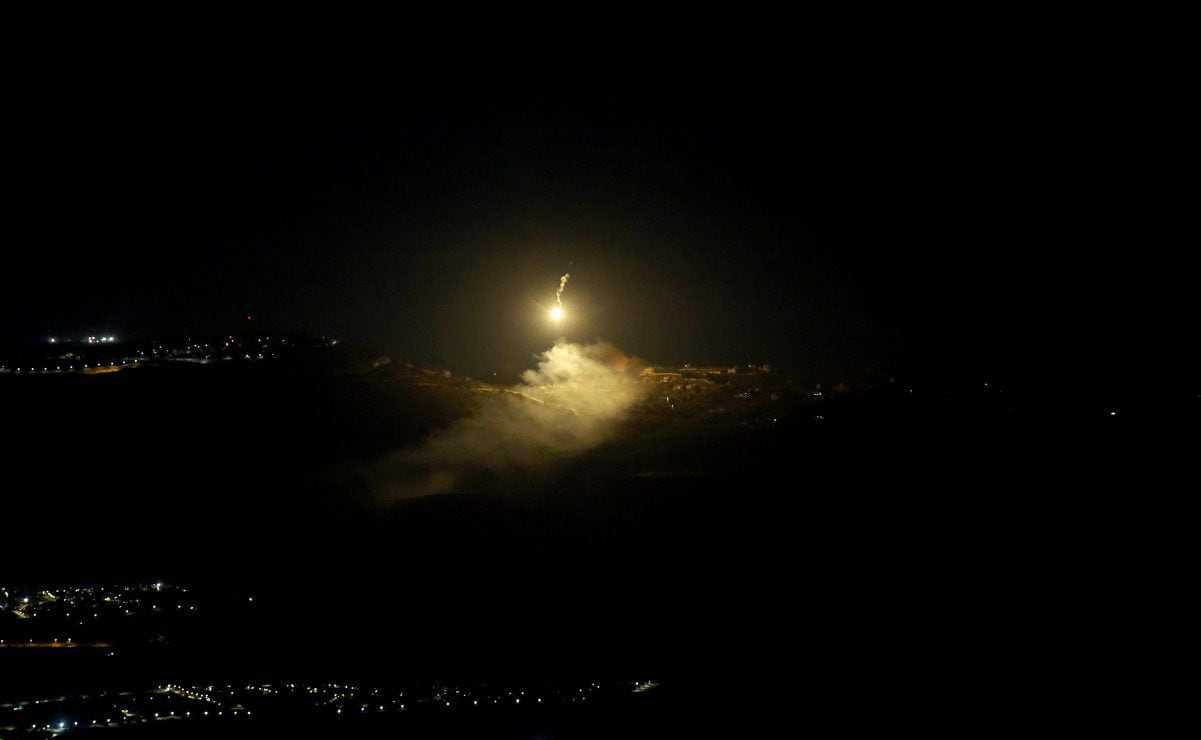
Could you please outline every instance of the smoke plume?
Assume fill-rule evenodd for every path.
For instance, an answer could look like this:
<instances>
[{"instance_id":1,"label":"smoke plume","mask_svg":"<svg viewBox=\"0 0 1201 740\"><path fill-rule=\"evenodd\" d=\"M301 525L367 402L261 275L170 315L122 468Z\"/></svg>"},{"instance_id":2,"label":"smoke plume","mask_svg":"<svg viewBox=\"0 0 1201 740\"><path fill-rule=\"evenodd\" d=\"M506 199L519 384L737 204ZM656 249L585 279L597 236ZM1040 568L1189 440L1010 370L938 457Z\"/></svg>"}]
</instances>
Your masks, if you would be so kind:
<instances>
[{"instance_id":1,"label":"smoke plume","mask_svg":"<svg viewBox=\"0 0 1201 740\"><path fill-rule=\"evenodd\" d=\"M391 455L376 466L373 485L377 499L384 501L462 490L486 473L529 472L577 455L613 437L627 411L644 395L646 386L638 381L639 363L604 341L585 345L561 341L540 355L536 368L525 371L518 386L495 390L484 397L477 411L429 437L417 447Z\"/></svg>"},{"instance_id":2,"label":"smoke plume","mask_svg":"<svg viewBox=\"0 0 1201 740\"><path fill-rule=\"evenodd\" d=\"M562 306L561 296L565 289L567 283L570 277L570 273L567 273L560 277L560 285L556 293L556 297L557 305Z\"/></svg>"}]
</instances>

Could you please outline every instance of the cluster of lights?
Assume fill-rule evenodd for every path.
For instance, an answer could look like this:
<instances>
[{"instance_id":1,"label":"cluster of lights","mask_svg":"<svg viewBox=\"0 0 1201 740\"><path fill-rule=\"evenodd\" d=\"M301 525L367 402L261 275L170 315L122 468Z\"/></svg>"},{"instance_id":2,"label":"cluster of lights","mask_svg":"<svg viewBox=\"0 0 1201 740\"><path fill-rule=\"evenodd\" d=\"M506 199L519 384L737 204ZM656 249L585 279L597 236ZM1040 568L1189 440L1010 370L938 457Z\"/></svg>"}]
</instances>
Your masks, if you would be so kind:
<instances>
[{"instance_id":1,"label":"cluster of lights","mask_svg":"<svg viewBox=\"0 0 1201 740\"><path fill-rule=\"evenodd\" d=\"M57 735L82 726L96 728L148 723L154 721L193 718L193 710L180 711L162 706L164 701L171 701L153 695L179 692L181 688L168 685L156 691L137 694L122 693L118 695L126 698L119 705L104 699L109 694L103 693L96 696L84 695L72 697L62 696L52 699L42 699L2 705L0 711L6 710L27 714L26 709L33 708L42 709L41 705L46 705L45 710L51 710L51 705L62 705L94 699L102 700L104 708L90 719L74 720L61 717L47 723L36 722L27 726L30 732L46 731ZM233 707L220 706L214 710L198 710L194 713L197 718L205 717L220 718L230 717L237 718L252 716L252 711L237 705ZM87 704L82 704L76 710L87 711Z\"/></svg>"},{"instance_id":2,"label":"cluster of lights","mask_svg":"<svg viewBox=\"0 0 1201 740\"><path fill-rule=\"evenodd\" d=\"M125 698L116 706L102 694L92 698L87 695L21 702L0 706L0 720L5 712L17 712L44 704L53 713L53 706L59 706L59 716L47 722L54 714L28 726L31 731L41 730L60 733L80 726L81 722L62 717L61 705L95 698L103 700L105 708L81 724L93 727L146 723L153 721L252 717L254 712L242 703L253 701L255 696L275 696L285 693L295 696L308 696L318 706L330 706L336 716L343 716L352 709L357 714L397 711L407 712L411 703L446 709L462 706L544 704L543 694L519 689L494 692L442 686L431 687L428 694L409 699L404 691L388 691L381 689L361 689L357 686L328 683L315 685L284 684L277 688L270 684L246 685L244 695L242 687L188 686L165 684L153 691L136 694L120 694ZM581 687L550 689L548 699L564 704L588 703L595 693L601 691L601 684L593 682ZM653 680L622 683L623 693L641 693L659 686ZM187 708L190 703L200 704L195 708ZM179 706L176 701L186 702L183 708Z\"/></svg>"},{"instance_id":3,"label":"cluster of lights","mask_svg":"<svg viewBox=\"0 0 1201 740\"><path fill-rule=\"evenodd\" d=\"M74 364L65 366L57 365L53 367L45 366L39 368L35 366L31 367L20 366L14 367L14 372L19 373L44 373L67 372L77 370ZM132 364L136 364L140 361L135 359L132 360L111 361L106 364L100 362L83 364L82 369L109 367L125 367ZM0 369L7 370L5 367Z\"/></svg>"},{"instance_id":4,"label":"cluster of lights","mask_svg":"<svg viewBox=\"0 0 1201 740\"><path fill-rule=\"evenodd\" d=\"M279 346L292 346L287 338L268 336L250 337L243 339L231 335L217 340L224 342L220 347L225 356L214 356L217 345L189 338L177 345L151 342L149 354L158 359L198 362L205 364L215 359L234 359L236 354L231 357L229 353L233 346L251 351L243 352L243 358L249 360L273 360L281 357L274 349ZM116 335L90 335L82 338L46 337L45 341L53 345L78 342L88 345L105 345L119 343ZM47 366L41 368L25 366L17 367L15 372L62 372L75 369L79 366ZM127 365L128 361L107 363L111 367ZM0 364L0 372L10 372L10 366ZM323 340L325 344L333 346L339 343L335 340ZM106 363L90 364L82 367L104 367ZM147 352L140 349L137 354L146 358Z\"/></svg>"},{"instance_id":5,"label":"cluster of lights","mask_svg":"<svg viewBox=\"0 0 1201 740\"><path fill-rule=\"evenodd\" d=\"M54 625L65 624L82 627L88 622L119 617L133 617L143 614L156 614L171 609L171 605L161 603L157 597L161 595L174 600L174 613L196 613L199 607L190 601L188 588L160 584L73 586L60 587L27 592L31 595L18 597L5 589L5 598L13 598L7 607L20 619L32 622L47 621ZM40 643L29 641L32 646L59 647L74 647L79 644L70 636ZM94 642L93 647L107 646L100 642Z\"/></svg>"}]
</instances>

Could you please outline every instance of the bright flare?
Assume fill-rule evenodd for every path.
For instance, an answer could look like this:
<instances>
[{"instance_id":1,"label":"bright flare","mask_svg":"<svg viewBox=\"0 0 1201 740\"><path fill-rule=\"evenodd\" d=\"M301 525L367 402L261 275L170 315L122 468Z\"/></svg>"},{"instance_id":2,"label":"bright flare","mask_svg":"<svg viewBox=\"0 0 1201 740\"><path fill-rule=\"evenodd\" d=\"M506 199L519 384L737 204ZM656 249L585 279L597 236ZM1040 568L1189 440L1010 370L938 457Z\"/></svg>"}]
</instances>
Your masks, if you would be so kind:
<instances>
[{"instance_id":1,"label":"bright flare","mask_svg":"<svg viewBox=\"0 0 1201 740\"><path fill-rule=\"evenodd\" d=\"M557 306L552 308L550 312L550 318L555 321L559 321L563 318L564 314L562 307Z\"/></svg>"}]
</instances>

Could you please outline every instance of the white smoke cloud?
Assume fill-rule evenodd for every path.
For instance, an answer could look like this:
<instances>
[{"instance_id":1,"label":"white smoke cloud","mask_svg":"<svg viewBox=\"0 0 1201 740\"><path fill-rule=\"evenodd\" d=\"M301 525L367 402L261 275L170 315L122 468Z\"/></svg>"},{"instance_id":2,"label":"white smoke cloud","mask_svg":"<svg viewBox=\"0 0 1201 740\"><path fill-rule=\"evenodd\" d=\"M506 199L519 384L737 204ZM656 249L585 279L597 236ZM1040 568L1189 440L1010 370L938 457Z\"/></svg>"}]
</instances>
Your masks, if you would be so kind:
<instances>
[{"instance_id":1,"label":"white smoke cloud","mask_svg":"<svg viewBox=\"0 0 1201 740\"><path fill-rule=\"evenodd\" d=\"M559 460L572 457L613 437L627 411L646 394L646 386L638 381L639 364L609 343L580 344L561 342L540 355L537 367L524 372L521 384L487 397L476 412L426 439L419 447L392 455L376 466L373 482L377 499L386 501L454 491L480 472L522 472L541 468Z\"/></svg>"}]
</instances>

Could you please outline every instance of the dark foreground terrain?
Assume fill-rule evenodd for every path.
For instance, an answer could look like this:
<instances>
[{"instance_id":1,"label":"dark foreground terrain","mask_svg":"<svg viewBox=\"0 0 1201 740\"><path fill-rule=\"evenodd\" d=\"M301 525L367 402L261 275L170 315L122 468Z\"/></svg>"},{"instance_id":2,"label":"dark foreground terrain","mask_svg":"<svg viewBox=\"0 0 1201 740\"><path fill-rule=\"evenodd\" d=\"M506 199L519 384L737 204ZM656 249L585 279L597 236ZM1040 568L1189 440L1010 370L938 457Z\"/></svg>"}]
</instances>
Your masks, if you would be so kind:
<instances>
[{"instance_id":1,"label":"dark foreground terrain","mask_svg":"<svg viewBox=\"0 0 1201 740\"><path fill-rule=\"evenodd\" d=\"M400 365L336 374L293 364L146 368L98 376L0 377L5 434L0 586L166 583L191 589L198 613L44 626L2 611L0 639L41 643L79 633L80 647L0 649L0 702L100 691L146 691L162 684L315 681L535 684L654 679L662 689L633 702L528 715L368 717L355 720L366 734L397 729L520 737L660 735L714 730L742 735L780 723L960 731L1029 729L1048 711L1146 727L1163 688L1142 661L1179 648L1158 643L1155 621L1175 619L1190 547L1186 512L1201 398L1188 389L1155 389L1104 398L972 379L938 385L884 379L817 395L815 383L781 373L697 394L676 408L649 397L605 444L538 469L481 473L453 494L380 503L364 474L377 460L466 414L482 395L468 380L416 374ZM98 736L210 736L208 727L184 723L88 729ZM302 714L271 719L292 727L339 720ZM223 734L260 733L257 718L219 730Z\"/></svg>"}]
</instances>

